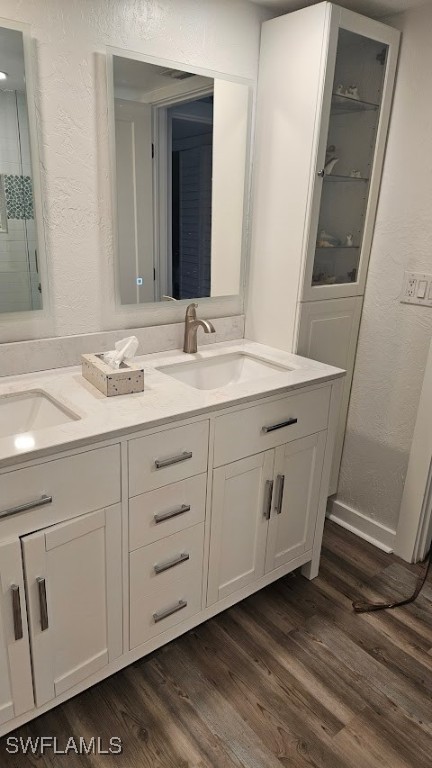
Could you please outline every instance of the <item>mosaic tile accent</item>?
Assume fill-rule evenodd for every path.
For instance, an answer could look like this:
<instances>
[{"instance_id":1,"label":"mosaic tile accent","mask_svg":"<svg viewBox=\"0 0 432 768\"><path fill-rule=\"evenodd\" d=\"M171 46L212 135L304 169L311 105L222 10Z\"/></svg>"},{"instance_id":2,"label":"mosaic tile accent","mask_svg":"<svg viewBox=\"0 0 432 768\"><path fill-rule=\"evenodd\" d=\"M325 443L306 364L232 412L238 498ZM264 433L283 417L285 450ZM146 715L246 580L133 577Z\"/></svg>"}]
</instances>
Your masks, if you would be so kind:
<instances>
[{"instance_id":1,"label":"mosaic tile accent","mask_svg":"<svg viewBox=\"0 0 432 768\"><path fill-rule=\"evenodd\" d=\"M6 205L5 189L4 184L4 180L2 175L0 175L0 233L8 233L8 223Z\"/></svg>"},{"instance_id":2,"label":"mosaic tile accent","mask_svg":"<svg viewBox=\"0 0 432 768\"><path fill-rule=\"evenodd\" d=\"M34 218L33 197L33 193L32 180L30 176L3 174L4 187L5 191L7 215L7 219L22 219L26 220Z\"/></svg>"}]
</instances>

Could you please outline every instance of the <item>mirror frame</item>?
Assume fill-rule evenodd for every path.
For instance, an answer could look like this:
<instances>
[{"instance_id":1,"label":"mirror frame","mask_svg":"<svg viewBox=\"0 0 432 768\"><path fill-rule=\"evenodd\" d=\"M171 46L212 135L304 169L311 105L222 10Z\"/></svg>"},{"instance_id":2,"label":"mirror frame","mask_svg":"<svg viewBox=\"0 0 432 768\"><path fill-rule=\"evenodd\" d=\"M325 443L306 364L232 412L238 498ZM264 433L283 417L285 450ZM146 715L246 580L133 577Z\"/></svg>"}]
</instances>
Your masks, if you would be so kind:
<instances>
[{"instance_id":1,"label":"mirror frame","mask_svg":"<svg viewBox=\"0 0 432 768\"><path fill-rule=\"evenodd\" d=\"M239 293L226 296L211 296L196 299L202 309L201 316L231 316L244 313L244 306L250 244L253 130L256 96L256 84L254 80L240 77L209 69L176 61L148 55L139 52L107 45L106 52L107 95L111 191L112 231L115 303L116 312L128 314L139 314L139 323L143 325L154 325L157 312L157 324L177 322L183 319L185 307L194 299L186 299L175 301L144 302L140 304L122 304L120 300L119 279L120 261L118 237L116 166L115 127L114 82L113 58L116 56L168 68L173 68L201 76L245 85L249 91L249 98L243 210L242 242L240 257L240 278Z\"/></svg>"},{"instance_id":2,"label":"mirror frame","mask_svg":"<svg viewBox=\"0 0 432 768\"><path fill-rule=\"evenodd\" d=\"M23 36L23 45L26 86L26 102L28 114L30 147L34 204L36 223L36 238L38 253L39 272L42 286L42 308L16 312L0 313L0 343L12 341L26 340L49 336L51 331L50 295L46 251L46 231L42 198L43 189L41 179L41 158L35 84L36 57L34 40L31 36L31 24L12 21L0 17L0 27L21 32ZM11 335L11 327L13 323L13 332Z\"/></svg>"}]
</instances>

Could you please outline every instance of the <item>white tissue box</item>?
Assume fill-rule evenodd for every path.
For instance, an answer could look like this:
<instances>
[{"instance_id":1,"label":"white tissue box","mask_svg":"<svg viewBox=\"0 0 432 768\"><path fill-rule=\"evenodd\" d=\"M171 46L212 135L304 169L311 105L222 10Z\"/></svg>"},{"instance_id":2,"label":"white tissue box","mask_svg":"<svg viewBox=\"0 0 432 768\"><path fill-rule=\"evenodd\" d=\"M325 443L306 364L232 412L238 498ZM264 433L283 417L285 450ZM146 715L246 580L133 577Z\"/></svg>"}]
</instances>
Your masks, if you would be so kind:
<instances>
[{"instance_id":1,"label":"white tissue box","mask_svg":"<svg viewBox=\"0 0 432 768\"><path fill-rule=\"evenodd\" d=\"M102 360L102 355L94 354L85 354L81 356L82 362L82 376L107 397L121 395L136 393L144 391L144 371L138 364L122 362L118 369L114 369Z\"/></svg>"}]
</instances>

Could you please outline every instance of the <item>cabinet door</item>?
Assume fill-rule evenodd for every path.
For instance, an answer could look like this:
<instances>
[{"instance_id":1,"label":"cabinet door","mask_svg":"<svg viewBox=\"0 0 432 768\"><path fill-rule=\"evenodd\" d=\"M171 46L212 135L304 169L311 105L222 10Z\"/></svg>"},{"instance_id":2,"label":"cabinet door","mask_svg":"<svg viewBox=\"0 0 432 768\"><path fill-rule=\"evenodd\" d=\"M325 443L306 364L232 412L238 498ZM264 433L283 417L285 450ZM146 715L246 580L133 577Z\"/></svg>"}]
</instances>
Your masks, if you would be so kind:
<instances>
[{"instance_id":1,"label":"cabinet door","mask_svg":"<svg viewBox=\"0 0 432 768\"><path fill-rule=\"evenodd\" d=\"M299 355L347 370L344 382L329 488L329 495L336 493L345 432L346 423L362 308L362 297L351 297L317 302L308 302L300 305L298 339L296 351Z\"/></svg>"},{"instance_id":2,"label":"cabinet door","mask_svg":"<svg viewBox=\"0 0 432 768\"><path fill-rule=\"evenodd\" d=\"M270 509L274 454L271 450L246 459L237 461L216 469L213 474L213 494L208 592L208 605L226 597L259 579L264 573L266 542Z\"/></svg>"},{"instance_id":3,"label":"cabinet door","mask_svg":"<svg viewBox=\"0 0 432 768\"><path fill-rule=\"evenodd\" d=\"M397 55L399 35L397 31L332 5L326 72L322 105L315 180L313 191L303 299L312 300L363 294L369 256L388 125Z\"/></svg>"},{"instance_id":4,"label":"cabinet door","mask_svg":"<svg viewBox=\"0 0 432 768\"><path fill-rule=\"evenodd\" d=\"M271 571L287 563L312 548L319 501L319 495L326 437L326 432L321 432L276 448L274 488L265 566L265 572Z\"/></svg>"},{"instance_id":5,"label":"cabinet door","mask_svg":"<svg viewBox=\"0 0 432 768\"><path fill-rule=\"evenodd\" d=\"M122 653L121 572L121 528L120 505L84 515L66 523L54 526L22 538L27 588L36 705L41 705L75 686L104 667Z\"/></svg>"},{"instance_id":6,"label":"cabinet door","mask_svg":"<svg viewBox=\"0 0 432 768\"><path fill-rule=\"evenodd\" d=\"M26 712L34 707L27 622L25 606L25 598L20 541L16 540L0 545L0 725Z\"/></svg>"}]
</instances>

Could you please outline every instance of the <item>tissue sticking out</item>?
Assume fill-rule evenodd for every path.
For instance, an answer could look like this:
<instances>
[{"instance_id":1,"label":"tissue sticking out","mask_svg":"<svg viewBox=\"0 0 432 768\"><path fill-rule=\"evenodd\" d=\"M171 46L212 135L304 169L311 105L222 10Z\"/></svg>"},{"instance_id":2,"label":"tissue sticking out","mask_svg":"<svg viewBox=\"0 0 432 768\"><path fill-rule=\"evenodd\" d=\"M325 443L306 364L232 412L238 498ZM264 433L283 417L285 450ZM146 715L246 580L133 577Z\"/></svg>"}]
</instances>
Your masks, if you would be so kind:
<instances>
[{"instance_id":1,"label":"tissue sticking out","mask_svg":"<svg viewBox=\"0 0 432 768\"><path fill-rule=\"evenodd\" d=\"M132 361L138 349L138 339L134 336L116 342L114 350L100 354L82 354L82 376L107 397L142 392L144 388L144 369Z\"/></svg>"},{"instance_id":2,"label":"tissue sticking out","mask_svg":"<svg viewBox=\"0 0 432 768\"><path fill-rule=\"evenodd\" d=\"M135 355L137 351L139 343L135 335L121 340L115 344L115 349L102 354L102 358L108 365L114 369L118 369L123 362L132 359Z\"/></svg>"}]
</instances>

